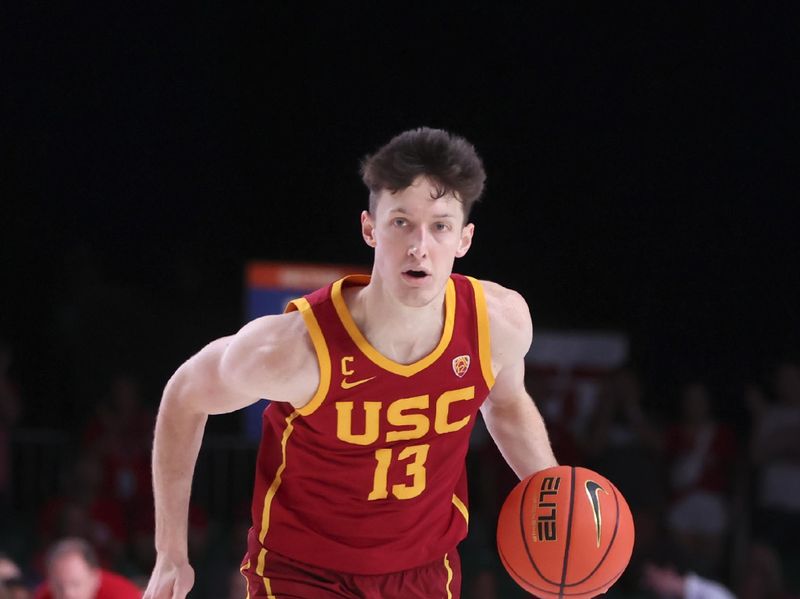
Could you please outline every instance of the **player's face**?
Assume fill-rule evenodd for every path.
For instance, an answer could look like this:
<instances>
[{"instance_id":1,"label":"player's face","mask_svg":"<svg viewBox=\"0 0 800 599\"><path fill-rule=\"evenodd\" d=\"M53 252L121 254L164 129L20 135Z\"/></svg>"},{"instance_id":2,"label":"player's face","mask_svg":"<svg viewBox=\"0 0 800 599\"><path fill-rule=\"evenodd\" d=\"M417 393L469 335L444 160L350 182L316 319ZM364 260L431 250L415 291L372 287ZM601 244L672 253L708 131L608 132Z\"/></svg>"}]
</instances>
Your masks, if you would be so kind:
<instances>
[{"instance_id":1,"label":"player's face","mask_svg":"<svg viewBox=\"0 0 800 599\"><path fill-rule=\"evenodd\" d=\"M99 584L99 572L89 566L83 558L76 554L65 554L54 561L48 572L48 580L54 599L94 599Z\"/></svg>"},{"instance_id":2,"label":"player's face","mask_svg":"<svg viewBox=\"0 0 800 599\"><path fill-rule=\"evenodd\" d=\"M403 303L410 306L423 306L440 296L451 272L455 258L465 255L471 244L474 228L472 224L464 225L463 205L452 193L434 200L435 188L427 178L420 177L409 187L394 193L384 191L378 199L374 214L362 212L362 232L366 243L375 249L373 275L387 291Z\"/></svg>"}]
</instances>

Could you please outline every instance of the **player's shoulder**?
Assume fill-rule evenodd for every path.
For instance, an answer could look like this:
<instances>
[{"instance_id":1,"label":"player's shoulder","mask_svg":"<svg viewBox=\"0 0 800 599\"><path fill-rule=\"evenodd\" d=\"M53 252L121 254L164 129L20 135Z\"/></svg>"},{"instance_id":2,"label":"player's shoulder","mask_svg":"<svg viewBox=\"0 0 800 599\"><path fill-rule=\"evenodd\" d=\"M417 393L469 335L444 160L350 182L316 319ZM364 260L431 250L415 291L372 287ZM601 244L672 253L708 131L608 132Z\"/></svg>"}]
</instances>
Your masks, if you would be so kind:
<instances>
[{"instance_id":1,"label":"player's shoulder","mask_svg":"<svg viewBox=\"0 0 800 599\"><path fill-rule=\"evenodd\" d=\"M519 292L494 282L482 279L480 282L486 302L487 310L490 320L493 324L518 330L525 330L531 328L531 319L529 307L526 300Z\"/></svg>"},{"instance_id":2,"label":"player's shoulder","mask_svg":"<svg viewBox=\"0 0 800 599\"><path fill-rule=\"evenodd\" d=\"M252 320L226 341L219 364L219 377L231 388L255 397L266 397L301 405L313 394L316 372L316 356L314 348L301 314L291 312L286 314L266 316Z\"/></svg>"},{"instance_id":3,"label":"player's shoulder","mask_svg":"<svg viewBox=\"0 0 800 599\"><path fill-rule=\"evenodd\" d=\"M521 294L513 290L491 281L480 280L485 299L490 331L492 353L494 361L501 363L507 360L514 360L528 352L532 341L533 330L531 317L527 302Z\"/></svg>"},{"instance_id":4,"label":"player's shoulder","mask_svg":"<svg viewBox=\"0 0 800 599\"><path fill-rule=\"evenodd\" d=\"M306 330L302 315L296 311L286 313L267 315L253 319L243 326L236 335L239 338L257 344L264 343L268 344L276 340L283 342L289 341L303 334Z\"/></svg>"},{"instance_id":5,"label":"player's shoulder","mask_svg":"<svg viewBox=\"0 0 800 599\"><path fill-rule=\"evenodd\" d=\"M257 318L247 323L233 336L226 352L227 362L235 364L251 363L272 364L283 368L304 359L310 346L310 342L302 315L297 312L291 312L285 314L269 315Z\"/></svg>"}]
</instances>

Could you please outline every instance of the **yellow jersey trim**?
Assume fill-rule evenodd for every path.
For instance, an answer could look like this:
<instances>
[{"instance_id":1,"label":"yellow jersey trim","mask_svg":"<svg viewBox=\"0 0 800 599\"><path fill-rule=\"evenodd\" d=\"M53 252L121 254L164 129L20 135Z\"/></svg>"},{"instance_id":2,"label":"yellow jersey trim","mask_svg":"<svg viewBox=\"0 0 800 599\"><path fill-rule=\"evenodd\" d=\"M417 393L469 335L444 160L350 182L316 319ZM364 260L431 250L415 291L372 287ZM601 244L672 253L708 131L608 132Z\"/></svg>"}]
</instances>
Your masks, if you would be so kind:
<instances>
[{"instance_id":1,"label":"yellow jersey trim","mask_svg":"<svg viewBox=\"0 0 800 599\"><path fill-rule=\"evenodd\" d=\"M267 593L267 599L277 599L275 595L272 593L270 580L266 577L263 577L264 586Z\"/></svg>"},{"instance_id":2,"label":"yellow jersey trim","mask_svg":"<svg viewBox=\"0 0 800 599\"><path fill-rule=\"evenodd\" d=\"M452 599L451 584L453 577L453 572L448 559L448 554L445 554L444 559L444 565L447 572L447 580L446 587L447 599Z\"/></svg>"},{"instance_id":3,"label":"yellow jersey trim","mask_svg":"<svg viewBox=\"0 0 800 599\"><path fill-rule=\"evenodd\" d=\"M249 580L245 574L244 575L244 570L250 568L250 562L249 560L240 567L240 573L246 582L246 599L250 599L250 587Z\"/></svg>"},{"instance_id":4,"label":"yellow jersey trim","mask_svg":"<svg viewBox=\"0 0 800 599\"><path fill-rule=\"evenodd\" d=\"M331 375L331 363L329 351L323 334L309 302L304 298L300 298L291 301L287 307L287 311L297 310L302 315L316 352L320 375L320 381L316 393L309 402L297 411L301 416L308 416L317 410L324 400L329 390Z\"/></svg>"},{"instance_id":5,"label":"yellow jersey trim","mask_svg":"<svg viewBox=\"0 0 800 599\"><path fill-rule=\"evenodd\" d=\"M259 552L255 571L258 576L262 577L264 576L265 560L267 554L267 550L263 547Z\"/></svg>"},{"instance_id":6,"label":"yellow jersey trim","mask_svg":"<svg viewBox=\"0 0 800 599\"><path fill-rule=\"evenodd\" d=\"M259 535L259 542L263 545L264 541L269 529L270 519L271 504L276 493L281 483L281 476L286 467L286 449L289 438L293 431L293 420L300 415L298 411L293 411L286 419L286 427L283 434L281 444L282 461L276 472L275 477L265 496L262 514L262 528ZM259 555L258 563L256 573L263 578L264 566L264 559L266 555L266 550L263 550Z\"/></svg>"},{"instance_id":7,"label":"yellow jersey trim","mask_svg":"<svg viewBox=\"0 0 800 599\"><path fill-rule=\"evenodd\" d=\"M484 379L489 389L493 388L495 381L494 374L492 368L490 329L487 304L481 283L472 277L467 277L474 289L478 329L478 337L479 353L481 369Z\"/></svg>"},{"instance_id":8,"label":"yellow jersey trim","mask_svg":"<svg viewBox=\"0 0 800 599\"><path fill-rule=\"evenodd\" d=\"M456 508L457 508L464 518L467 524L469 523L469 514L468 509L464 503L460 499L455 493L452 497L452 502Z\"/></svg>"},{"instance_id":9,"label":"yellow jersey trim","mask_svg":"<svg viewBox=\"0 0 800 599\"><path fill-rule=\"evenodd\" d=\"M277 599L271 589L271 583L268 577L264 576L264 570L265 560L267 553L266 549L262 548L259 553L256 570L256 574L261 577L267 594L267 599ZM246 589L247 593L245 599L250 599L250 588L249 581L244 574L244 569L250 569L250 561L248 560L246 564L241 567L240 570L247 583Z\"/></svg>"},{"instance_id":10,"label":"yellow jersey trim","mask_svg":"<svg viewBox=\"0 0 800 599\"><path fill-rule=\"evenodd\" d=\"M333 303L338 316L349 335L362 353L376 365L392 373L407 377L412 376L423 370L432 364L442 355L452 339L455 319L455 287L452 279L448 279L445 291L445 318L442 335L438 344L431 353L418 361L410 364L402 364L387 358L371 345L358 328L349 311L342 295L342 287L345 280L361 282L370 280L367 276L355 275L338 280L334 283L331 294Z\"/></svg>"}]
</instances>

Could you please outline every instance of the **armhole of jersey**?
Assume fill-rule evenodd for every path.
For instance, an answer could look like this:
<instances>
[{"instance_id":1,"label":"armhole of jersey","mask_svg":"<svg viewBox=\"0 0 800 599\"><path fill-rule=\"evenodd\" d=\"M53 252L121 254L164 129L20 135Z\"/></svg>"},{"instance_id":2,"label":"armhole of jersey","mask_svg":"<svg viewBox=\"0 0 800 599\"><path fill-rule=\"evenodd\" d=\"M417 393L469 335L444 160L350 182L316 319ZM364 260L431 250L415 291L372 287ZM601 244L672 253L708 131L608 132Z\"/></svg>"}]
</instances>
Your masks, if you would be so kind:
<instances>
[{"instance_id":1,"label":"armhole of jersey","mask_svg":"<svg viewBox=\"0 0 800 599\"><path fill-rule=\"evenodd\" d=\"M298 311L303 318L315 349L320 375L320 381L316 393L308 403L296 411L302 416L308 416L318 409L324 400L329 390L331 375L331 364L330 357L326 342L318 322L308 301L304 297L289 302L284 312Z\"/></svg>"},{"instance_id":2,"label":"armhole of jersey","mask_svg":"<svg viewBox=\"0 0 800 599\"><path fill-rule=\"evenodd\" d=\"M494 386L495 380L492 369L491 348L491 342L488 312L485 297L481 283L476 279L472 277L466 277L472 285L474 291L478 333L479 356L481 369L484 379L489 389Z\"/></svg>"}]
</instances>

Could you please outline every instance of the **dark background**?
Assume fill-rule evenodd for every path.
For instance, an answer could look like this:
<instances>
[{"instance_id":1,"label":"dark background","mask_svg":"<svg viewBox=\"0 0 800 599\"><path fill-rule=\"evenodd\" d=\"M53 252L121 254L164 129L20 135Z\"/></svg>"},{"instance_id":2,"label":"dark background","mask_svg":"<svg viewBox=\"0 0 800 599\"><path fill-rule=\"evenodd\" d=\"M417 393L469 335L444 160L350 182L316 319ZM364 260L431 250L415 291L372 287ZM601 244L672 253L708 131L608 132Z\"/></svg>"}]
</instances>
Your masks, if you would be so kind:
<instances>
[{"instance_id":1,"label":"dark background","mask_svg":"<svg viewBox=\"0 0 800 599\"><path fill-rule=\"evenodd\" d=\"M456 269L511 286L526 295L538 327L622 329L631 335L633 360L644 376L652 403L669 404L673 388L692 376L709 380L723 399L737 397L744 382L761 378L778 357L797 350L800 325L796 194L798 75L797 13L791 4L691 3L499 3L468 7L463 3L264 3L228 4L196 3L185 10L89 1L69 6L20 1L2 9L2 192L0 333L15 347L14 375L24 390L26 423L58 423L97 398L116 369L132 370L144 378L154 404L169 373L207 340L234 331L242 322L242 270L247 259L369 263L370 253L359 237L358 216L367 199L358 175L358 160L404 129L424 125L449 129L471 139L485 160L489 180L484 203L475 209L476 244Z\"/></svg>"}]
</instances>

